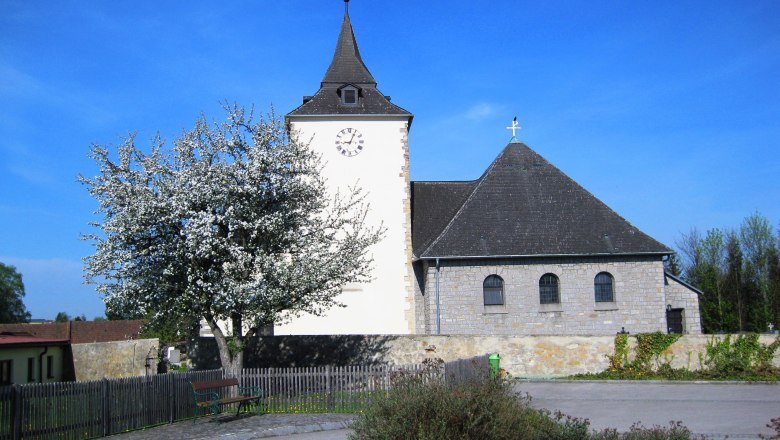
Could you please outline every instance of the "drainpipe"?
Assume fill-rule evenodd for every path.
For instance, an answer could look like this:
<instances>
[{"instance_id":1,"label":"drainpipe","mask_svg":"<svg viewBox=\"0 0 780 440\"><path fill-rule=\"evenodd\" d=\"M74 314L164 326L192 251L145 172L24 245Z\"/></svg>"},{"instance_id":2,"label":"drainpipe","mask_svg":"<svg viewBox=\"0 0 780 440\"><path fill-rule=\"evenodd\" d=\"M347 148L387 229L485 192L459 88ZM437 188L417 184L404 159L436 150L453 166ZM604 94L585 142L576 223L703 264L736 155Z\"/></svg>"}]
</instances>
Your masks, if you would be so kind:
<instances>
[{"instance_id":1,"label":"drainpipe","mask_svg":"<svg viewBox=\"0 0 780 440\"><path fill-rule=\"evenodd\" d=\"M43 373L42 375L43 369L43 357L48 351L49 346L46 346L39 356L39 372L38 377L39 375L39 383L43 383Z\"/></svg>"},{"instance_id":2,"label":"drainpipe","mask_svg":"<svg viewBox=\"0 0 780 440\"><path fill-rule=\"evenodd\" d=\"M440 309L440 271L439 258L436 258L436 271L435 275L436 293L436 315L437 335L441 334Z\"/></svg>"}]
</instances>

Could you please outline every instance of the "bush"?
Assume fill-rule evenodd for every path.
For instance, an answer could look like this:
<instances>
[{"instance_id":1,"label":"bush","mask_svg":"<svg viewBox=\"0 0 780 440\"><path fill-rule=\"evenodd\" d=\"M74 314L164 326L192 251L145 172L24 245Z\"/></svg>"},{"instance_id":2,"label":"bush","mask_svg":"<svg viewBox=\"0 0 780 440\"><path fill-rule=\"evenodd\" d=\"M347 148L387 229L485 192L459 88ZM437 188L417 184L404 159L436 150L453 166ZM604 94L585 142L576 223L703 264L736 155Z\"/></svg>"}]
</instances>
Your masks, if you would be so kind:
<instances>
[{"instance_id":1,"label":"bush","mask_svg":"<svg viewBox=\"0 0 780 440\"><path fill-rule=\"evenodd\" d=\"M728 377L745 373L756 372L760 373L773 370L772 360L776 351L780 348L780 336L770 345L759 344L759 334L752 333L738 336L732 340L731 335L727 335L721 339L713 338L708 342L706 350L707 354L705 364L709 371L718 376Z\"/></svg>"},{"instance_id":2,"label":"bush","mask_svg":"<svg viewBox=\"0 0 780 440\"><path fill-rule=\"evenodd\" d=\"M371 404L357 419L352 426L353 432L349 437L354 440L451 440L485 439L490 440L577 440L588 439L599 440L690 439L690 431L678 423L666 428L655 427L648 429L635 425L628 433L618 433L613 430L591 433L589 420L569 417L561 413L535 409L530 406L530 398L515 394L510 384L498 379L487 379L465 383L448 384L439 376L428 374L407 374L397 379L392 390Z\"/></svg>"},{"instance_id":3,"label":"bush","mask_svg":"<svg viewBox=\"0 0 780 440\"><path fill-rule=\"evenodd\" d=\"M545 412L535 410L529 406L524 398L513 395L509 386L498 380L488 380L457 385L447 385L444 380L433 379L426 383L416 381L398 385L383 398L371 405L352 426L355 439L371 440L388 439L418 439L422 440L459 439L535 439L539 438L562 439L581 439L587 436L589 423L559 415L557 420Z\"/></svg>"},{"instance_id":4,"label":"bush","mask_svg":"<svg viewBox=\"0 0 780 440\"><path fill-rule=\"evenodd\" d=\"M673 368L668 361L662 361L661 356L666 348L673 343L679 335L665 335L660 333L636 334L637 344L635 361L629 363L628 346L628 335L618 334L615 339L615 354L608 357L611 366L606 370L598 373L588 373L569 376L568 379L602 380L701 380L780 381L780 369L773 365L773 358L780 347L780 336L768 346L760 343L758 334L745 334L734 337L727 335L721 338L714 337L707 343L706 356L700 356L701 370L692 371L688 368Z\"/></svg>"}]
</instances>

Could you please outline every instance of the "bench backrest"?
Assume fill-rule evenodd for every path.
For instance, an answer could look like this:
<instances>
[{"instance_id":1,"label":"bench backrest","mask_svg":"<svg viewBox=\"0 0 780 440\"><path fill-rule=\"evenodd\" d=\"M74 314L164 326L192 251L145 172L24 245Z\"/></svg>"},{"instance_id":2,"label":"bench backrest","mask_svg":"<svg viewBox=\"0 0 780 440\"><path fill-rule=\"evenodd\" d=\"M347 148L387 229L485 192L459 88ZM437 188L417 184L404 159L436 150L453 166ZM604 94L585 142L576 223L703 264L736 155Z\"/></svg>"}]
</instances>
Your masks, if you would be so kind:
<instances>
[{"instance_id":1,"label":"bench backrest","mask_svg":"<svg viewBox=\"0 0 780 440\"><path fill-rule=\"evenodd\" d=\"M191 382L193 390L212 389L239 385L239 380L236 378L230 378L226 379L218 380L203 381Z\"/></svg>"}]
</instances>

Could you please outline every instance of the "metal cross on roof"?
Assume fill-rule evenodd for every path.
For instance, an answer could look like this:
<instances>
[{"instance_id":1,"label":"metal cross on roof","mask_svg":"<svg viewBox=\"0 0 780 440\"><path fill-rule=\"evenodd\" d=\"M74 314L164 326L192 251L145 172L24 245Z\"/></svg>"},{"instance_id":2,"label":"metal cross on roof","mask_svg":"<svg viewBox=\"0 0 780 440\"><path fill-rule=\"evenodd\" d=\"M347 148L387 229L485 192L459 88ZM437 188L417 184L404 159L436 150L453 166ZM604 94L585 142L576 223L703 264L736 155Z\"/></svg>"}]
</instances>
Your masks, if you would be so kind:
<instances>
[{"instance_id":1,"label":"metal cross on roof","mask_svg":"<svg viewBox=\"0 0 780 440\"><path fill-rule=\"evenodd\" d=\"M516 139L516 131L522 129L522 127L520 127L516 117L515 116L510 127L506 127L506 129L511 130L512 130L512 140Z\"/></svg>"}]
</instances>

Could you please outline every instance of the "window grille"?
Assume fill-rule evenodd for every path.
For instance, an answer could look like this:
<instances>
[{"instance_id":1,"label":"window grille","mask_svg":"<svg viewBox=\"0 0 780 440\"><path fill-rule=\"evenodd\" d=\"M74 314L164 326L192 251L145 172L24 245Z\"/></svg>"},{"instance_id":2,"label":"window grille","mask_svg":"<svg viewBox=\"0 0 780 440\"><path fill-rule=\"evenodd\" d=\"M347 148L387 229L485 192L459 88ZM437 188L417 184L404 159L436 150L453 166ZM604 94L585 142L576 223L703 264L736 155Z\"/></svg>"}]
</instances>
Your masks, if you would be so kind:
<instances>
[{"instance_id":1,"label":"window grille","mask_svg":"<svg viewBox=\"0 0 780 440\"><path fill-rule=\"evenodd\" d=\"M504 301L503 282L502 278L496 275L489 275L483 282L483 295L484 305L504 305Z\"/></svg>"},{"instance_id":2,"label":"window grille","mask_svg":"<svg viewBox=\"0 0 780 440\"><path fill-rule=\"evenodd\" d=\"M612 275L606 272L602 272L597 274L594 281L595 297L595 302L614 302L614 295L613 291L614 281Z\"/></svg>"},{"instance_id":3,"label":"window grille","mask_svg":"<svg viewBox=\"0 0 780 440\"><path fill-rule=\"evenodd\" d=\"M556 275L548 273L542 276L539 282L540 300L540 304L554 304L560 302L559 293L559 280Z\"/></svg>"}]
</instances>

